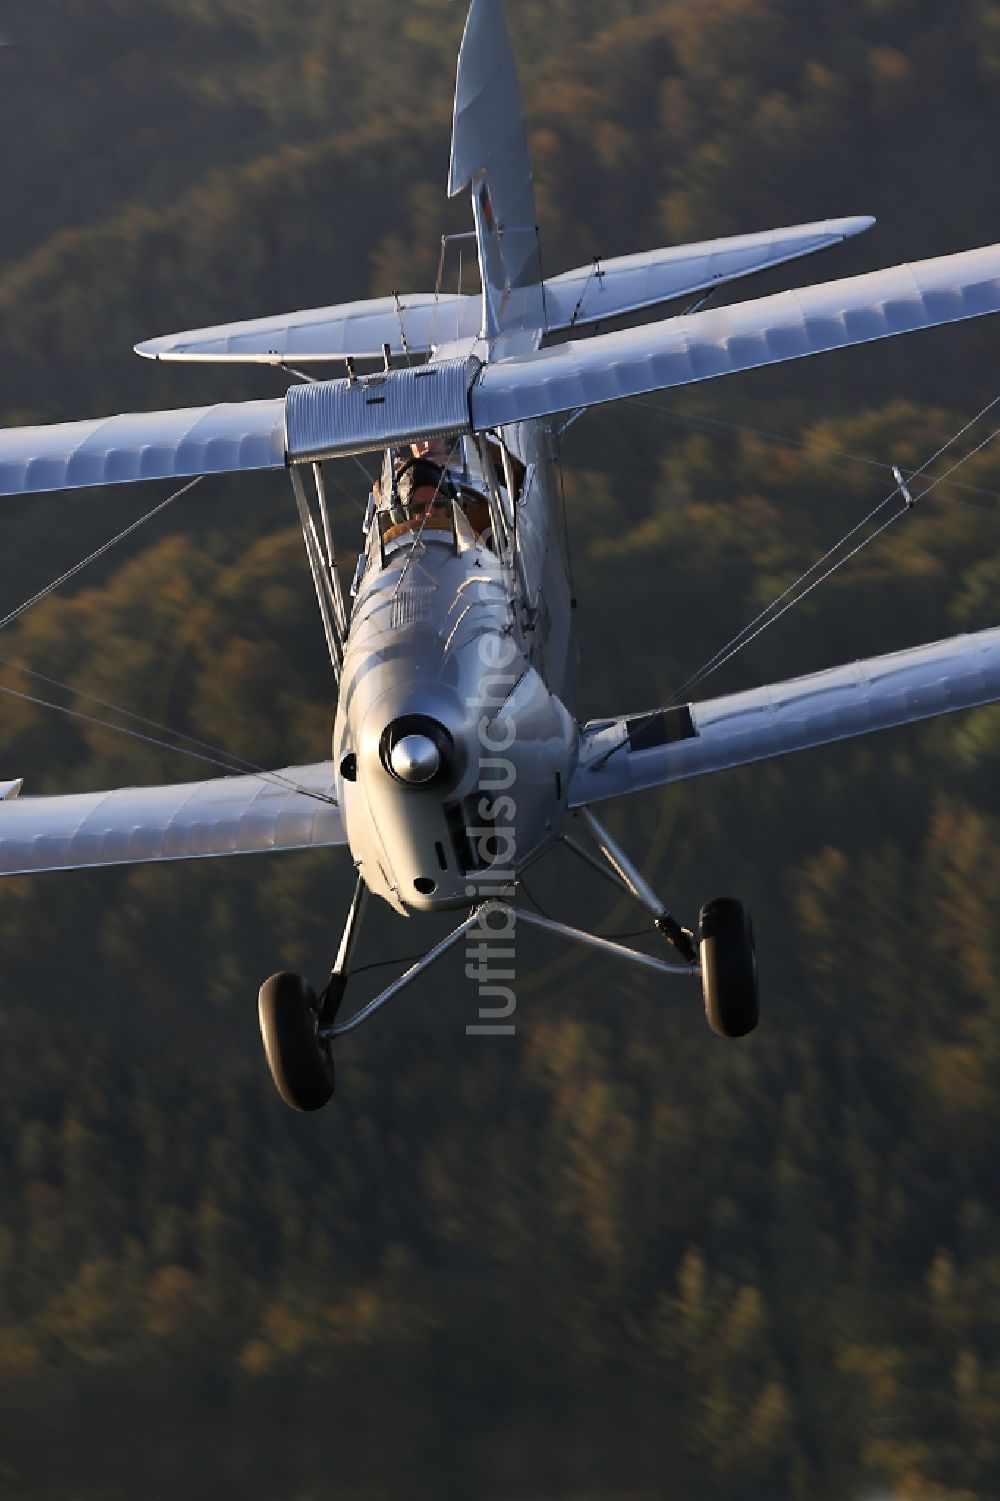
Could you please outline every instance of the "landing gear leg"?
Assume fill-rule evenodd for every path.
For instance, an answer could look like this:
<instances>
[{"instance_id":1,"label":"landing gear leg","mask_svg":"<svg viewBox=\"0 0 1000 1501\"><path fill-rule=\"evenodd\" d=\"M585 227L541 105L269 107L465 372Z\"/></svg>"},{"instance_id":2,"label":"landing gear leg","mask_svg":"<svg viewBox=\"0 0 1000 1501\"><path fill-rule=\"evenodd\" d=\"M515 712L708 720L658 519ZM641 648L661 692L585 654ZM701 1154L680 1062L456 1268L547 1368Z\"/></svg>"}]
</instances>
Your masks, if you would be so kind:
<instances>
[{"instance_id":1,"label":"landing gear leg","mask_svg":"<svg viewBox=\"0 0 1000 1501\"><path fill-rule=\"evenodd\" d=\"M332 1026L342 1002L348 978L350 964L366 907L369 893L363 881L359 876L336 959L327 984L319 999L319 1021L321 1029Z\"/></svg>"},{"instance_id":2,"label":"landing gear leg","mask_svg":"<svg viewBox=\"0 0 1000 1501\"><path fill-rule=\"evenodd\" d=\"M655 927L672 945L686 963L694 964L699 956L693 931L682 926L663 904L638 870L606 829L588 808L581 808L581 814L596 841L607 864L592 859L586 851L572 841L568 841L574 849L605 875L610 867L618 881L653 917Z\"/></svg>"},{"instance_id":3,"label":"landing gear leg","mask_svg":"<svg viewBox=\"0 0 1000 1501\"><path fill-rule=\"evenodd\" d=\"M757 965L752 923L742 903L728 897L716 898L701 909L697 938L668 911L606 829L587 807L579 811L598 844L603 860L565 835L563 841L591 866L633 895L653 916L655 927L665 936L696 974L700 971L706 1017L712 1030L719 1036L734 1038L744 1036L756 1028L759 1018Z\"/></svg>"}]
</instances>

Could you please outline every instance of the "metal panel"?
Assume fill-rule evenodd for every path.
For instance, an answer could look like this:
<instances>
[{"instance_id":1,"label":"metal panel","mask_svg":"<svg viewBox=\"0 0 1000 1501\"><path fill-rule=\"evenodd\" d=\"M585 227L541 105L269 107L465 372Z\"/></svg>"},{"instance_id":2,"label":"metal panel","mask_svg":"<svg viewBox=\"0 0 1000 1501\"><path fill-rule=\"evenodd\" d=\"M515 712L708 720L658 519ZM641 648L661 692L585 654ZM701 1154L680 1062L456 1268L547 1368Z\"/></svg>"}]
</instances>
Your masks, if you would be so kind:
<instances>
[{"instance_id":1,"label":"metal panel","mask_svg":"<svg viewBox=\"0 0 1000 1501\"><path fill-rule=\"evenodd\" d=\"M470 432L468 391L481 366L477 359L440 361L407 370L390 371L350 381L346 379L295 386L286 395L287 442L289 462L300 463L375 450L419 438Z\"/></svg>"},{"instance_id":2,"label":"metal panel","mask_svg":"<svg viewBox=\"0 0 1000 1501\"><path fill-rule=\"evenodd\" d=\"M699 381L1000 310L1000 245L993 246L792 291L513 357L486 367L470 397L475 431Z\"/></svg>"},{"instance_id":3,"label":"metal panel","mask_svg":"<svg viewBox=\"0 0 1000 1501\"><path fill-rule=\"evenodd\" d=\"M127 414L95 420L0 430L0 496L206 474L280 468L284 466L284 400L276 399L178 410Z\"/></svg>"},{"instance_id":4,"label":"metal panel","mask_svg":"<svg viewBox=\"0 0 1000 1501\"><path fill-rule=\"evenodd\" d=\"M643 716L590 723L582 731L580 761L570 786L570 805L579 806L620 794L649 788L1000 700L1000 627L845 665L800 678L691 705L696 736L646 749L632 750L636 729L654 716Z\"/></svg>"},{"instance_id":5,"label":"metal panel","mask_svg":"<svg viewBox=\"0 0 1000 1501\"><path fill-rule=\"evenodd\" d=\"M480 297L415 293L392 297L310 309L178 332L148 340L135 346L135 352L149 359L201 362L237 362L275 365L352 358L382 360L383 344L388 344L394 356L427 354L435 345L477 336L481 321Z\"/></svg>"},{"instance_id":6,"label":"metal panel","mask_svg":"<svg viewBox=\"0 0 1000 1501\"><path fill-rule=\"evenodd\" d=\"M679 246L598 261L548 280L545 285L547 321L551 331L609 320L744 277L776 265L828 248L873 226L872 217L856 216Z\"/></svg>"},{"instance_id":7,"label":"metal panel","mask_svg":"<svg viewBox=\"0 0 1000 1501\"><path fill-rule=\"evenodd\" d=\"M274 781L257 776L225 777L203 782L50 797L22 797L0 803L0 876L120 864L130 864L341 845L346 842L339 808L326 800L335 793L332 763L327 762L273 772Z\"/></svg>"}]
</instances>

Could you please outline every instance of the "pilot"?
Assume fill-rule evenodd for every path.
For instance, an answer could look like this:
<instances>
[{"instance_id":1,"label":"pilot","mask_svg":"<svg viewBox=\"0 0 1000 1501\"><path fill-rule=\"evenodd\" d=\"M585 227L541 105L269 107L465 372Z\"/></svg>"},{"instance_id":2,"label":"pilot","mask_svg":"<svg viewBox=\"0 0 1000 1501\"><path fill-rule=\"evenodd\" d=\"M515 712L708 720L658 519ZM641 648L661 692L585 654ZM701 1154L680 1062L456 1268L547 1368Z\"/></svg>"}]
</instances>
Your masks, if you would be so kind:
<instances>
[{"instance_id":1,"label":"pilot","mask_svg":"<svg viewBox=\"0 0 1000 1501\"><path fill-rule=\"evenodd\" d=\"M471 526L479 537L485 537L490 531L491 519L487 500L481 492L463 485L455 486L454 492ZM411 452L416 457L433 461L446 469L457 460L458 439L431 438L417 440L412 443Z\"/></svg>"},{"instance_id":2,"label":"pilot","mask_svg":"<svg viewBox=\"0 0 1000 1501\"><path fill-rule=\"evenodd\" d=\"M428 528L443 529L451 527L451 503L457 491L449 471L436 462L404 452L398 459L395 455L394 491L389 508L391 524L384 534L383 541L388 542L407 531L416 531Z\"/></svg>"},{"instance_id":3,"label":"pilot","mask_svg":"<svg viewBox=\"0 0 1000 1501\"><path fill-rule=\"evenodd\" d=\"M464 487L449 466L456 454L457 440L434 438L415 441L407 448L395 450L392 457L393 475L393 494L387 506L391 523L382 539L386 543L408 531L451 528L451 502L457 501L476 533L482 537L489 527L489 508L483 496Z\"/></svg>"}]
</instances>

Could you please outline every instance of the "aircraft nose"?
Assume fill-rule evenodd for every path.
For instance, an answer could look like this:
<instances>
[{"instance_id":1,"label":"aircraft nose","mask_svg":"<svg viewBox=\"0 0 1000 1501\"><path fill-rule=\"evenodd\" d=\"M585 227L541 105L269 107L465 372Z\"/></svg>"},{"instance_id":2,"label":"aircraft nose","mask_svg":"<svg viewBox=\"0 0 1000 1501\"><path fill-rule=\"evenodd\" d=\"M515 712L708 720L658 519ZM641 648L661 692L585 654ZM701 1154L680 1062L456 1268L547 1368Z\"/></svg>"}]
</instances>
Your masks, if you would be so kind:
<instances>
[{"instance_id":1,"label":"aircraft nose","mask_svg":"<svg viewBox=\"0 0 1000 1501\"><path fill-rule=\"evenodd\" d=\"M393 773L402 781L413 784L421 784L434 779L441 767L441 755L437 745L427 735L415 733L405 735L394 744L390 753L390 762Z\"/></svg>"}]
</instances>

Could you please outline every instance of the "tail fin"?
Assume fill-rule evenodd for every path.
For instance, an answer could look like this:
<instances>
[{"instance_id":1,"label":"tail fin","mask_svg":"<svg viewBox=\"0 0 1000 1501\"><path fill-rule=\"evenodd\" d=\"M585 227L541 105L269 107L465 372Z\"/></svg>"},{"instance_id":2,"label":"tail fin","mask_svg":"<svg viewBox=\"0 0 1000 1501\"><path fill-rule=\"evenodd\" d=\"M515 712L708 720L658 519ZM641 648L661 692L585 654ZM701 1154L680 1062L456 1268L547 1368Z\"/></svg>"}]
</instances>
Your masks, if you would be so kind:
<instances>
[{"instance_id":1,"label":"tail fin","mask_svg":"<svg viewBox=\"0 0 1000 1501\"><path fill-rule=\"evenodd\" d=\"M483 289L483 334L492 337L501 332L544 330L545 312L533 184L522 105L513 54L500 0L472 0L458 61L449 185L450 197L471 185Z\"/></svg>"}]
</instances>

